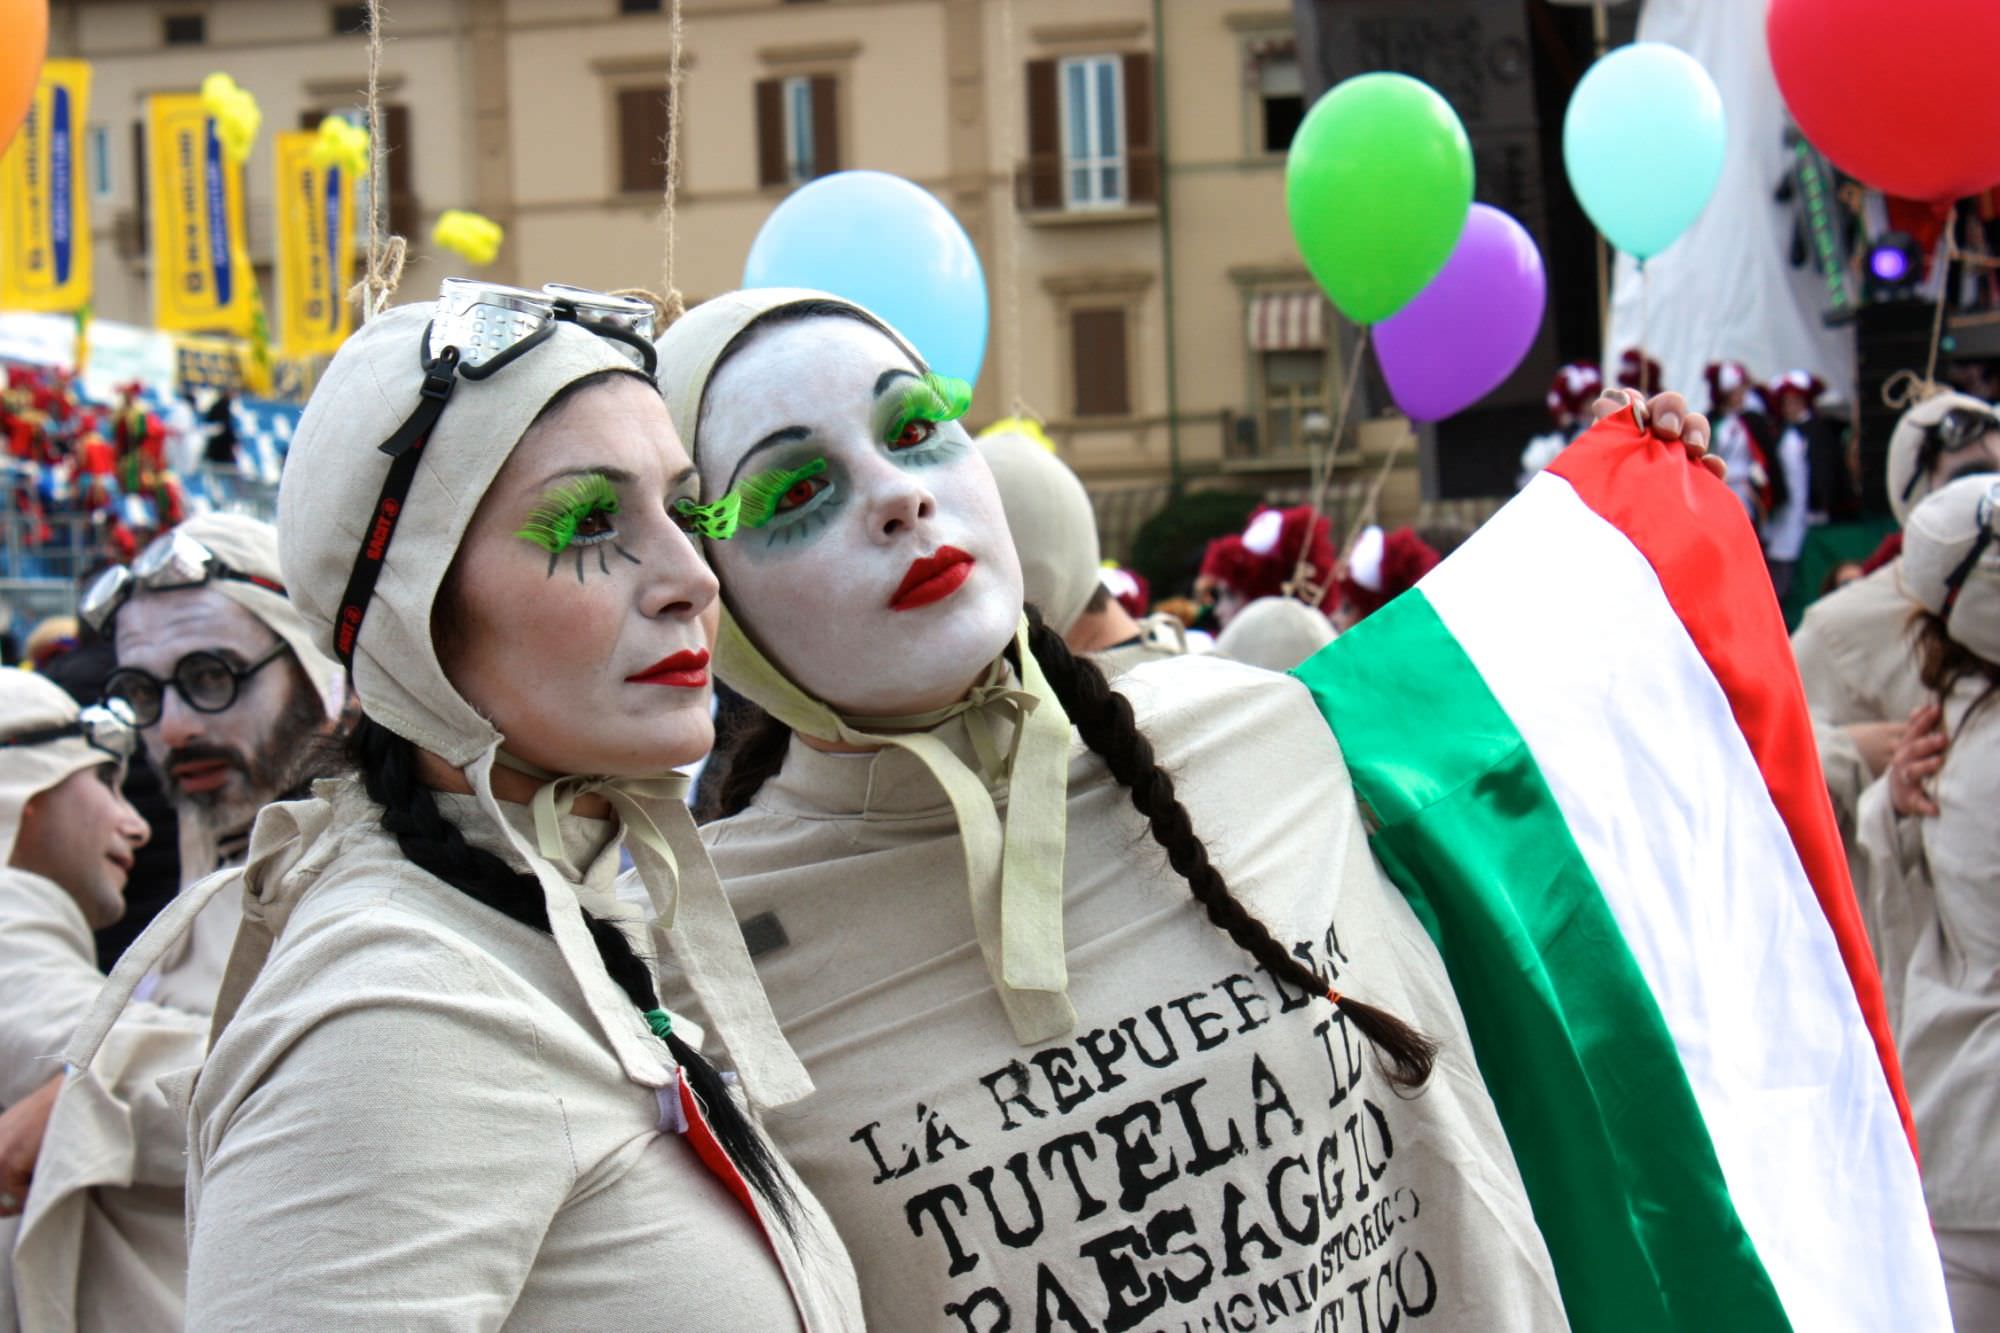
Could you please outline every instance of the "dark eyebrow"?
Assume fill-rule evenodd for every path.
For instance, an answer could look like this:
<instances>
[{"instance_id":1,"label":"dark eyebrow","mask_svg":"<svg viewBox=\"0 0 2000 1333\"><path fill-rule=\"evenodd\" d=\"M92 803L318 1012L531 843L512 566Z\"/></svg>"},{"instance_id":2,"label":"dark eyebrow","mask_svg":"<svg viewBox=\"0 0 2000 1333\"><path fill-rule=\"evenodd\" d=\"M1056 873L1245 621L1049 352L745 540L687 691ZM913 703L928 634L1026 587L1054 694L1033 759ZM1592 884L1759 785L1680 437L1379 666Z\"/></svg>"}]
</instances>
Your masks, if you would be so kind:
<instances>
[{"instance_id":1,"label":"dark eyebrow","mask_svg":"<svg viewBox=\"0 0 2000 1333\"><path fill-rule=\"evenodd\" d=\"M914 372L906 369L894 368L884 371L878 378L874 387L874 396L879 398L898 377L913 379L917 378Z\"/></svg>"},{"instance_id":2,"label":"dark eyebrow","mask_svg":"<svg viewBox=\"0 0 2000 1333\"><path fill-rule=\"evenodd\" d=\"M737 478L750 458L761 451L774 446L802 441L810 438L812 433L808 427L795 424L770 433L751 446L737 462L724 489L724 494L733 489Z\"/></svg>"}]
</instances>

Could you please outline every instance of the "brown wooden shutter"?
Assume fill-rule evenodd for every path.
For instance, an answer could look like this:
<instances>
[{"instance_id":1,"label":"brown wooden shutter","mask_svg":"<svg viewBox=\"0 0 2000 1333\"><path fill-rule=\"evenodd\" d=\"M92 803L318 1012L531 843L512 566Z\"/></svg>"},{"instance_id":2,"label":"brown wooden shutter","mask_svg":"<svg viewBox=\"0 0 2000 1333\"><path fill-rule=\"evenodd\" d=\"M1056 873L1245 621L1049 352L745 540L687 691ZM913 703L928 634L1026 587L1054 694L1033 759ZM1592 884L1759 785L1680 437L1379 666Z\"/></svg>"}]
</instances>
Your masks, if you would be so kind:
<instances>
[{"instance_id":1,"label":"brown wooden shutter","mask_svg":"<svg viewBox=\"0 0 2000 1333\"><path fill-rule=\"evenodd\" d=\"M1126 347L1126 311L1122 308L1074 310L1070 315L1075 409L1076 416L1126 416L1131 414Z\"/></svg>"},{"instance_id":2,"label":"brown wooden shutter","mask_svg":"<svg viewBox=\"0 0 2000 1333\"><path fill-rule=\"evenodd\" d=\"M1061 209L1063 202L1060 109L1057 79L1057 62L1053 59L1036 59L1026 63L1027 161L1017 185L1017 202L1021 208L1030 210Z\"/></svg>"},{"instance_id":3,"label":"brown wooden shutter","mask_svg":"<svg viewBox=\"0 0 2000 1333\"><path fill-rule=\"evenodd\" d=\"M135 253L142 255L149 254L150 232L150 209L146 117L143 115L133 123L133 141L135 201L136 242Z\"/></svg>"},{"instance_id":4,"label":"brown wooden shutter","mask_svg":"<svg viewBox=\"0 0 2000 1333\"><path fill-rule=\"evenodd\" d=\"M1123 55L1124 115L1128 169L1127 200L1134 205L1153 205L1159 202L1160 173L1155 120L1152 56L1142 52Z\"/></svg>"},{"instance_id":5,"label":"brown wooden shutter","mask_svg":"<svg viewBox=\"0 0 2000 1333\"><path fill-rule=\"evenodd\" d=\"M815 176L823 176L839 170L837 103L837 81L834 76L820 75L810 79L810 97L813 137L813 172Z\"/></svg>"},{"instance_id":6,"label":"brown wooden shutter","mask_svg":"<svg viewBox=\"0 0 2000 1333\"><path fill-rule=\"evenodd\" d=\"M637 87L617 90L617 120L619 139L619 190L626 192L657 192L664 188L666 178L665 143L669 117L665 90L657 87Z\"/></svg>"},{"instance_id":7,"label":"brown wooden shutter","mask_svg":"<svg viewBox=\"0 0 2000 1333\"><path fill-rule=\"evenodd\" d=\"M420 225L420 204L416 193L410 110L405 104L383 105L384 164L388 185L388 221L391 232L415 241Z\"/></svg>"},{"instance_id":8,"label":"brown wooden shutter","mask_svg":"<svg viewBox=\"0 0 2000 1333\"><path fill-rule=\"evenodd\" d=\"M789 184L785 160L785 144L782 79L764 79L755 84L755 99L759 186L763 187L780 186Z\"/></svg>"}]
</instances>

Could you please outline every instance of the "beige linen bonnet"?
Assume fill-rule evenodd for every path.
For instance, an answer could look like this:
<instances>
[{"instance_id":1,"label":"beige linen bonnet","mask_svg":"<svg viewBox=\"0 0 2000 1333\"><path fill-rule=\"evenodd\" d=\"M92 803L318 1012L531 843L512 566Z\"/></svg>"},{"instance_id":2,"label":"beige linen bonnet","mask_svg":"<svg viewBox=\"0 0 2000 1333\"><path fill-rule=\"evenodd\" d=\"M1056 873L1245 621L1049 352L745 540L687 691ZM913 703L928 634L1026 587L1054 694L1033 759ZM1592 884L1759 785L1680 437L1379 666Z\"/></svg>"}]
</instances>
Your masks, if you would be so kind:
<instances>
[{"instance_id":1,"label":"beige linen bonnet","mask_svg":"<svg viewBox=\"0 0 2000 1333\"><path fill-rule=\"evenodd\" d=\"M1979 475L1952 482L1922 499L1908 516L1898 576L1906 593L1934 614L1946 617L1946 632L1956 642L1989 662L2000 663L2000 476ZM1953 576L1966 567L1947 615Z\"/></svg>"},{"instance_id":2,"label":"beige linen bonnet","mask_svg":"<svg viewBox=\"0 0 2000 1333\"><path fill-rule=\"evenodd\" d=\"M10 862L27 803L37 795L56 786L75 773L115 759L80 736L69 736L38 743L0 748L0 867ZM66 726L76 721L81 709L68 693L45 677L22 669L0 668L0 743L26 733Z\"/></svg>"}]
</instances>

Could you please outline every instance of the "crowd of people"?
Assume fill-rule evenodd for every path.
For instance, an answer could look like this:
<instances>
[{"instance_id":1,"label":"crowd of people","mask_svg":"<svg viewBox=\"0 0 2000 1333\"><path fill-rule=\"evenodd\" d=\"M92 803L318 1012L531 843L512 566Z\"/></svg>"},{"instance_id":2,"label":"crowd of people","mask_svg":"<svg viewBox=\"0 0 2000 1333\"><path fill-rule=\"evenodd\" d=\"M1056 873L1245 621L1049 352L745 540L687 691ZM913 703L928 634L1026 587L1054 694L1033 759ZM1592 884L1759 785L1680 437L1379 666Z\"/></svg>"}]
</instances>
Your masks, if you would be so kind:
<instances>
[{"instance_id":1,"label":"crowd of people","mask_svg":"<svg viewBox=\"0 0 2000 1333\"><path fill-rule=\"evenodd\" d=\"M69 639L0 686L0 1254L0 1328L954 1328L1329 1327L1564 1328L1562 1292L1433 938L1377 862L1337 746L1293 668L1450 556L1455 534L1333 526L1310 506L1268 507L1205 548L1192 587L1159 589L1103 561L1085 488L1031 427L967 433L968 395L867 309L821 294L770 288L711 299L665 327L646 301L565 287L528 292L450 280L438 299L373 317L334 356L291 442L275 525L234 513L185 517L88 583ZM1960 1328L2000 1327L1994 1034L2000 1030L1991 774L2000 772L2000 418L1985 401L1939 392L1906 413L1888 457L1901 554L1812 606L1794 644L1916 1110L1928 1197ZM1720 456L1783 588L1807 525L1852 512L1854 481L1809 375L1758 387L1740 365L1712 366L1706 417L1633 366L1640 389L1605 396L1591 367L1565 367L1550 398L1561 437L1632 404L1660 440ZM153 922L129 948L105 936L127 914Z\"/></svg>"}]
</instances>

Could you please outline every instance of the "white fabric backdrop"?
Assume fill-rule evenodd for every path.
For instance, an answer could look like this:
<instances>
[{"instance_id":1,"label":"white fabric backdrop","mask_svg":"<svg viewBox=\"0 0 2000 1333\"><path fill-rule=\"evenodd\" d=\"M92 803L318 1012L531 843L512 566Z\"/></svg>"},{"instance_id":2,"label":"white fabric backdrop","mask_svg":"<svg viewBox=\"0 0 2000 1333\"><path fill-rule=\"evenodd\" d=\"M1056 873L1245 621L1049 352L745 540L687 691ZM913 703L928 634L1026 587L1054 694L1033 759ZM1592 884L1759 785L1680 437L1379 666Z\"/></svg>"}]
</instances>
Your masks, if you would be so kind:
<instances>
[{"instance_id":1,"label":"white fabric backdrop","mask_svg":"<svg viewBox=\"0 0 2000 1333\"><path fill-rule=\"evenodd\" d=\"M1782 135L1787 118L1770 65L1764 35L1765 0L1647 0L1638 25L1639 39L1665 42L1687 51L1705 67L1720 89L1727 119L1726 160L1715 194L1688 231L1647 265L1643 306L1638 270L1630 256L1618 256L1603 359L1612 380L1621 351L1642 342L1663 367L1664 386L1684 391L1698 410L1707 404L1703 367L1718 359L1739 359L1764 383L1793 368L1814 371L1829 385L1829 397L1852 401L1855 362L1852 326L1829 328L1821 322L1819 281L1811 269L1793 270L1788 259L1796 206L1774 202L1773 194L1787 167Z\"/></svg>"}]
</instances>

